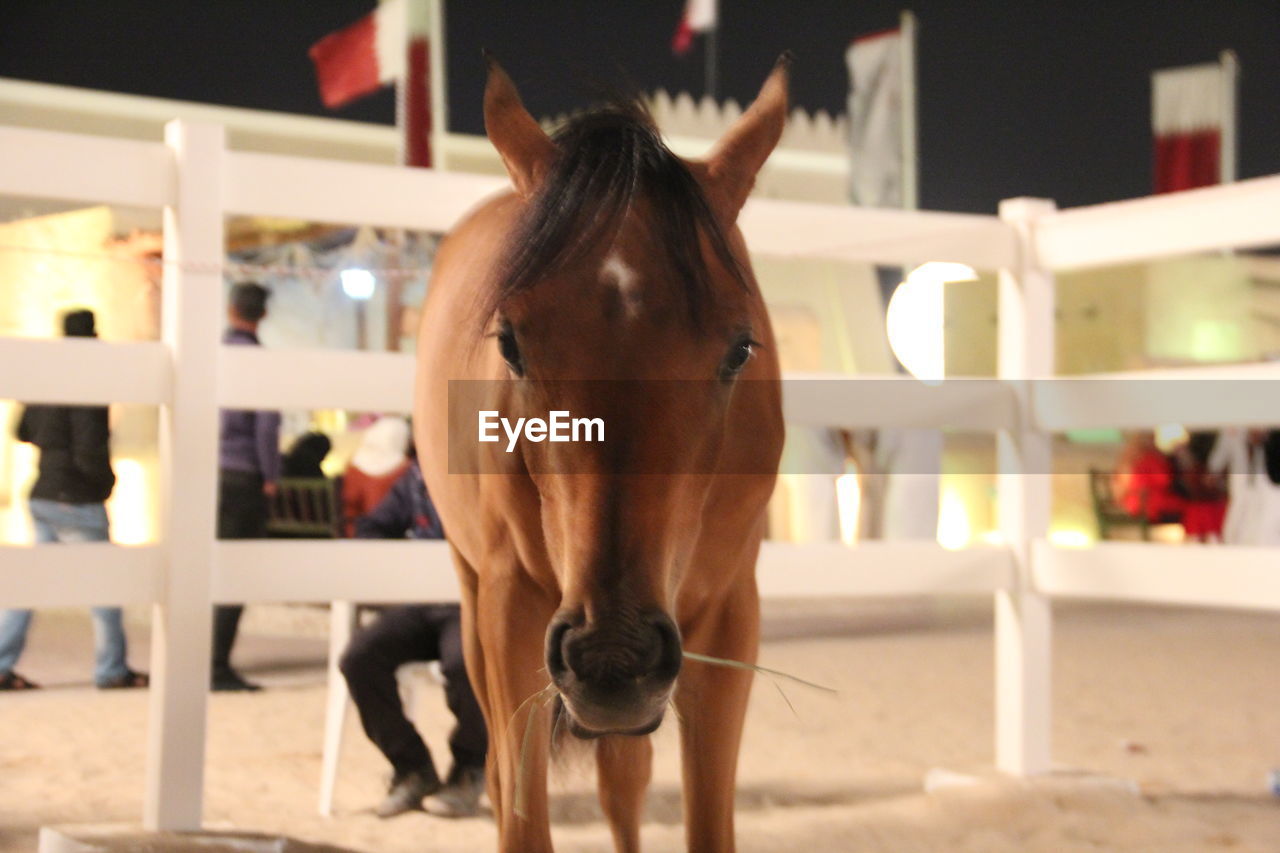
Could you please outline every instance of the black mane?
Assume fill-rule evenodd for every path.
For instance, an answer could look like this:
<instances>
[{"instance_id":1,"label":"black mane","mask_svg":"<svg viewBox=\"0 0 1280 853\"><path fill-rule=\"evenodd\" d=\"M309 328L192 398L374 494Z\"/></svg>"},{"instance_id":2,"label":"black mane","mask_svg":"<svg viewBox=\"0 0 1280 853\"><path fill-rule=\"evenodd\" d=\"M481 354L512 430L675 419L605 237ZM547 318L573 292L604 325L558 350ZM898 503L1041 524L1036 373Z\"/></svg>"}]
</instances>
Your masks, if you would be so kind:
<instances>
[{"instance_id":1,"label":"black mane","mask_svg":"<svg viewBox=\"0 0 1280 853\"><path fill-rule=\"evenodd\" d=\"M711 291L710 275L700 249L699 234L705 234L720 260L745 288L745 276L701 188L685 164L665 146L648 112L638 100L613 102L573 118L553 136L558 154L527 212L510 238L501 281L490 307L495 310L516 294L529 290L549 274L580 258L590 248L613 239L627 212L638 199L648 201L655 211L656 249L665 250L676 274L686 283L685 292L691 318L696 325Z\"/></svg>"}]
</instances>

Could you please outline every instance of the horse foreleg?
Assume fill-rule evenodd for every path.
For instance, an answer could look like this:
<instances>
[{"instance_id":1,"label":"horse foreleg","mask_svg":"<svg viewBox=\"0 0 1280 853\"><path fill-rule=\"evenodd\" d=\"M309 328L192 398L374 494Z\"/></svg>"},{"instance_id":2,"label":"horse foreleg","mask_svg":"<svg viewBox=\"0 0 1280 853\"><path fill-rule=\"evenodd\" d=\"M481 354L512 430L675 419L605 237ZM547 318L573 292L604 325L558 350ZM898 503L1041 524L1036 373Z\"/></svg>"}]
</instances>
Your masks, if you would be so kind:
<instances>
[{"instance_id":1,"label":"horse foreleg","mask_svg":"<svg viewBox=\"0 0 1280 853\"><path fill-rule=\"evenodd\" d=\"M475 605L476 633L484 663L485 711L490 733L489 786L499 833L499 850L503 853L548 853L552 850L548 814L547 781L551 711L547 677L543 660L543 636L555 607L533 583L508 576L492 584L480 578Z\"/></svg>"},{"instance_id":2,"label":"horse foreleg","mask_svg":"<svg viewBox=\"0 0 1280 853\"><path fill-rule=\"evenodd\" d=\"M476 602L478 578L474 568L452 545L450 549L459 580L461 619L461 628L464 657L469 683L485 718L491 742L486 757L486 787L494 813L500 812L501 795L497 782L497 773L494 766L496 751L491 745L495 728L489 697L484 654L476 629Z\"/></svg>"},{"instance_id":3,"label":"horse foreleg","mask_svg":"<svg viewBox=\"0 0 1280 853\"><path fill-rule=\"evenodd\" d=\"M680 675L676 701L680 722L687 847L690 853L732 853L735 849L733 810L738 754L752 678L751 672L687 660ZM754 577L734 591L719 609L706 613L687 628L683 646L690 651L753 664L757 656L759 629L759 606Z\"/></svg>"},{"instance_id":4,"label":"horse foreleg","mask_svg":"<svg viewBox=\"0 0 1280 853\"><path fill-rule=\"evenodd\" d=\"M637 853L639 849L639 829L643 810L645 794L652 774L652 745L649 736L636 737L615 736L602 738L596 747L599 802L610 825L617 853Z\"/></svg>"}]
</instances>

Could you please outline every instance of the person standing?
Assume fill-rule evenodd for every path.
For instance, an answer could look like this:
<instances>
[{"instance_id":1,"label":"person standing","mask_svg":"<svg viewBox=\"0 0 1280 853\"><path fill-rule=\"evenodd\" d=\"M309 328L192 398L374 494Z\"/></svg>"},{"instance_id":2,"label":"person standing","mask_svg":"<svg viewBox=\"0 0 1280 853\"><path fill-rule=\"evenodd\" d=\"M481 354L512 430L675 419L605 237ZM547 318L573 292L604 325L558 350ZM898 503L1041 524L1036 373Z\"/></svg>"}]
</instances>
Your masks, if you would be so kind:
<instances>
[{"instance_id":1,"label":"person standing","mask_svg":"<svg viewBox=\"0 0 1280 853\"><path fill-rule=\"evenodd\" d=\"M1280 444L1273 449L1266 430L1256 428L1227 427L1221 431L1207 462L1208 469L1226 481L1228 498L1222 539L1228 545L1264 546L1280 544L1280 470Z\"/></svg>"},{"instance_id":2,"label":"person standing","mask_svg":"<svg viewBox=\"0 0 1280 853\"><path fill-rule=\"evenodd\" d=\"M30 494L29 504L38 543L109 542L109 521L104 503L114 488L115 476L110 463L108 415L106 406L74 406L34 405L26 406L17 431L19 440L35 444L40 450L39 474ZM95 641L94 682L101 689L147 687L148 675L131 670L127 664L127 644L121 607L96 607L92 609ZM14 671L23 649L33 614L31 610L7 610L0 613L0 690L34 689L37 685ZM80 308L63 316L63 334L72 337L96 337L94 313Z\"/></svg>"},{"instance_id":3,"label":"person standing","mask_svg":"<svg viewBox=\"0 0 1280 853\"><path fill-rule=\"evenodd\" d=\"M218 538L227 540L265 538L268 512L267 500L276 493L282 467L279 440L281 418L278 412L223 409L220 415L219 454ZM211 685L214 691L251 691L260 689L259 685L248 681L232 668L230 660L244 605L219 605L214 608ZM259 283L245 282L234 286L230 293L229 324L222 342L229 345L260 346L257 329L267 312L268 291Z\"/></svg>"}]
</instances>

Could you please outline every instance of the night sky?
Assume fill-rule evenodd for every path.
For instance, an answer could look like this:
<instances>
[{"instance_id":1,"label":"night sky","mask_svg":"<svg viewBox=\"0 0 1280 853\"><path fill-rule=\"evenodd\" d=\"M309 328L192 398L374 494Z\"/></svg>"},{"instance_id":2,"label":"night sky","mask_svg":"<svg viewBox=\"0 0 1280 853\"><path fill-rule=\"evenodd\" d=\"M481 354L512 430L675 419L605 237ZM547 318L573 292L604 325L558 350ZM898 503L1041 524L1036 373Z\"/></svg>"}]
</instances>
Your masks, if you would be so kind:
<instances>
[{"instance_id":1,"label":"night sky","mask_svg":"<svg viewBox=\"0 0 1280 853\"><path fill-rule=\"evenodd\" d=\"M1178 0L1096 3L993 0L917 0L910 4L919 21L918 60L922 207L992 213L1001 198L1025 194L1053 198L1063 207L1145 195L1151 186L1149 72L1156 68L1214 60L1224 47L1236 50L1241 64L1240 176L1280 173L1280 4L1272 0ZM0 76L128 93L391 124L394 98L387 90L331 114L321 107L306 49L316 40L374 8L373 0L8 0L0 5ZM450 126L456 132L481 133L482 47L490 48L510 71L534 114L551 114L582 105L604 84L702 92L703 62L700 45L685 59L673 58L669 45L684 0L613 1L609 0L451 0L447 5ZM793 102L805 108L842 112L848 88L842 53L852 36L896 25L901 0L721 0L720 94L748 102L781 51L794 50Z\"/></svg>"}]
</instances>

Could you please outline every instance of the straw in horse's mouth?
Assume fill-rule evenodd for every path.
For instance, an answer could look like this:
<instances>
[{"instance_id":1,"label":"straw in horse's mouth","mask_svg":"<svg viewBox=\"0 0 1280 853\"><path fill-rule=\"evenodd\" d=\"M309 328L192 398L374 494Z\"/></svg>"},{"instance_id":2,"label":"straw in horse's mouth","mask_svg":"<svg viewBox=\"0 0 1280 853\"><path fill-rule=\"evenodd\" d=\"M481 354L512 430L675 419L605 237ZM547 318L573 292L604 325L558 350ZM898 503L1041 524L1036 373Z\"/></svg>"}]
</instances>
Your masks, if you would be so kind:
<instances>
[{"instance_id":1,"label":"straw in horse's mouth","mask_svg":"<svg viewBox=\"0 0 1280 853\"><path fill-rule=\"evenodd\" d=\"M533 741L532 736L542 711L559 697L563 702L563 697L553 683L549 682L545 687L528 697L513 713L511 722L514 723L521 710L530 705L522 741L519 765L515 781L515 814L522 818L526 817L527 777L530 751Z\"/></svg>"},{"instance_id":2,"label":"straw in horse's mouth","mask_svg":"<svg viewBox=\"0 0 1280 853\"><path fill-rule=\"evenodd\" d=\"M593 739L608 734L624 734L641 735L650 733L661 724L664 714L661 710L651 726L645 730L638 729L631 732L599 732L581 727L573 715L567 699L553 683L549 682L546 686L528 697L513 713L511 723L515 722L521 711L528 708L515 783L514 811L521 819L527 816L527 777L534 734L543 711L558 700L562 703L564 718L568 720L570 734L585 740ZM557 731L561 720L556 719Z\"/></svg>"}]
</instances>

